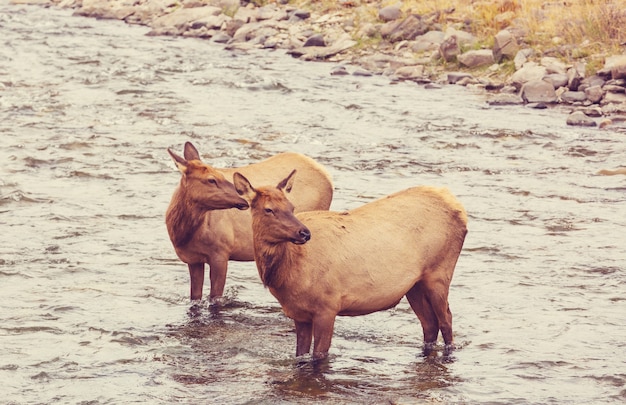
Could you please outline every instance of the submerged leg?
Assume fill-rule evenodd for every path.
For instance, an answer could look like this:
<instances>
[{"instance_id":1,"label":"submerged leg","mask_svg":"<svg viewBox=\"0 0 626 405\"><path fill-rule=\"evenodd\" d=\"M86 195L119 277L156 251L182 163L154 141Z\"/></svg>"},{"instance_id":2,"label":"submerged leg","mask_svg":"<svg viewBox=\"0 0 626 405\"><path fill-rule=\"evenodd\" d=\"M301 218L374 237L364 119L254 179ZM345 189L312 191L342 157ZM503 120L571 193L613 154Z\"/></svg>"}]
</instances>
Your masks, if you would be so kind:
<instances>
[{"instance_id":1,"label":"submerged leg","mask_svg":"<svg viewBox=\"0 0 626 405\"><path fill-rule=\"evenodd\" d=\"M437 339L439 331L439 326L437 317L427 297L423 282L419 281L407 292L406 296L412 309L419 319L423 329L424 340L425 346L426 344L425 350L434 345Z\"/></svg>"},{"instance_id":2,"label":"submerged leg","mask_svg":"<svg viewBox=\"0 0 626 405\"><path fill-rule=\"evenodd\" d=\"M219 304L223 295L225 287L227 273L228 259L226 258L211 258L209 262L210 272L210 302L213 303Z\"/></svg>"},{"instance_id":3,"label":"submerged leg","mask_svg":"<svg viewBox=\"0 0 626 405\"><path fill-rule=\"evenodd\" d=\"M336 314L332 313L330 314L316 315L313 321L314 344L313 355L314 360L327 358L330 347L334 330L334 325Z\"/></svg>"},{"instance_id":4,"label":"submerged leg","mask_svg":"<svg viewBox=\"0 0 626 405\"><path fill-rule=\"evenodd\" d=\"M190 277L190 300L199 300L202 298L204 278L204 263L191 263L193 264L188 264L188 266Z\"/></svg>"},{"instance_id":5,"label":"submerged leg","mask_svg":"<svg viewBox=\"0 0 626 405\"><path fill-rule=\"evenodd\" d=\"M424 285L425 293L435 315L437 319L439 331L440 330L446 346L453 346L452 314L450 310L448 301L449 285L449 280L437 278L430 278Z\"/></svg>"},{"instance_id":6,"label":"submerged leg","mask_svg":"<svg viewBox=\"0 0 626 405\"><path fill-rule=\"evenodd\" d=\"M313 327L312 323L308 322L302 322L294 321L295 325L297 342L296 343L296 357L307 354L309 353L313 335L312 334Z\"/></svg>"}]
</instances>

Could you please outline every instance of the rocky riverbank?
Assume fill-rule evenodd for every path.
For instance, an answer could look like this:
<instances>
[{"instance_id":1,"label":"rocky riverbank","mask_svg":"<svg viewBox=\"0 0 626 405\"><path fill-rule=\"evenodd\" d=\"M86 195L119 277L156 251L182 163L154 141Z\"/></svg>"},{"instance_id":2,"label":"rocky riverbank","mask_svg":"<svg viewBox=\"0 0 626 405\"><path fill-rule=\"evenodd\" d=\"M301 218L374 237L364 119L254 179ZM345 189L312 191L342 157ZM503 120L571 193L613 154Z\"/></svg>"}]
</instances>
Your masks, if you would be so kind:
<instances>
[{"instance_id":1,"label":"rocky riverbank","mask_svg":"<svg viewBox=\"0 0 626 405\"><path fill-rule=\"evenodd\" d=\"M329 12L323 8L321 2L310 2L297 6L284 0L260 5L244 0L11 0L17 4L36 4L74 9L76 15L105 19L117 19L150 27L149 35L170 35L196 37L222 44L228 49L245 50L253 48L284 49L293 56L305 60L341 62L330 73L336 75L386 75L393 81L405 80L432 87L447 85L471 86L488 92L488 103L492 105L515 104L531 108L561 107L567 114L567 125L608 127L621 131L626 130L626 54L607 57L602 68L591 74L585 62L567 63L558 58L544 55L524 45L524 32L512 26L506 26L488 41L469 33L467 20L442 26L440 13L454 13L450 10L424 15L407 13L398 5L382 7L382 1L338 0L340 6ZM480 49L480 44L493 42L493 47Z\"/></svg>"}]
</instances>

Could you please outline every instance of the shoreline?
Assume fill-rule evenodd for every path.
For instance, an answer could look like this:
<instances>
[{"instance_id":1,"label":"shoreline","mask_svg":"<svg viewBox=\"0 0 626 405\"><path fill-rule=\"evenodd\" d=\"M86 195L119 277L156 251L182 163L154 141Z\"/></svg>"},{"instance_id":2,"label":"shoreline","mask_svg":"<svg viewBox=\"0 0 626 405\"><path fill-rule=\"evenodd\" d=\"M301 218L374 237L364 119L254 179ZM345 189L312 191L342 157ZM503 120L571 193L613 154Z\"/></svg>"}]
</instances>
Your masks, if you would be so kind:
<instances>
[{"instance_id":1,"label":"shoreline","mask_svg":"<svg viewBox=\"0 0 626 405\"><path fill-rule=\"evenodd\" d=\"M399 5L382 7L380 0L365 4L342 0L338 9L324 13L323 3L308 3L300 7L284 0L259 6L245 0L63 0L9 0L14 6L23 4L72 9L75 15L99 19L114 19L151 28L147 35L163 35L201 38L222 45L226 50L283 49L293 57L307 61L324 61L337 63L330 75L384 75L392 82L411 81L430 87L460 85L486 93L488 105L518 105L525 108L551 108L566 114L566 125L605 128L626 133L626 54L607 57L604 67L593 75L586 75L586 65L581 62L568 64L555 57L537 55L532 49L521 46L513 31L504 29L495 36L493 49L467 49L478 43L478 38L462 28L462 24L444 28L434 22L434 17L403 13ZM514 72L506 71L512 65L516 66ZM377 17L371 18L372 10L377 11Z\"/></svg>"}]
</instances>

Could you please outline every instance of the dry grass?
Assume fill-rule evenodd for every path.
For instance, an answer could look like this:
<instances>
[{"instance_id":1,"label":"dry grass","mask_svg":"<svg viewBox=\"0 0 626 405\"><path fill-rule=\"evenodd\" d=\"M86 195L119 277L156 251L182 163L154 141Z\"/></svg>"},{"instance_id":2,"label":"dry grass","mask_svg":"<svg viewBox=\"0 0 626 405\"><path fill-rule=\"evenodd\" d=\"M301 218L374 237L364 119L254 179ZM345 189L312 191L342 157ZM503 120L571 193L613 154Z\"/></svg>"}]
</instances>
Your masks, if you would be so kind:
<instances>
[{"instance_id":1,"label":"dry grass","mask_svg":"<svg viewBox=\"0 0 626 405\"><path fill-rule=\"evenodd\" d=\"M501 29L509 25L525 31L527 41L531 46L543 49L554 47L555 45L590 46L606 51L610 50L614 53L622 53L626 38L626 0L485 0L481 1L471 0L406 0L403 8L420 14L439 10L454 9L454 13L448 14L442 13L440 23L467 22L474 34L480 37L492 37Z\"/></svg>"},{"instance_id":2,"label":"dry grass","mask_svg":"<svg viewBox=\"0 0 626 405\"><path fill-rule=\"evenodd\" d=\"M470 31L478 37L483 44L488 45L496 33L503 28L512 27L522 34L525 44L539 51L553 54L568 59L598 58L602 56L620 54L626 52L626 0L403 0L401 9L406 13L414 13L422 15L438 13L438 22L445 28L452 25ZM328 12L340 9L352 9L362 22L366 18L376 19L378 7L399 3L398 0L294 0L295 3L304 4Z\"/></svg>"}]
</instances>

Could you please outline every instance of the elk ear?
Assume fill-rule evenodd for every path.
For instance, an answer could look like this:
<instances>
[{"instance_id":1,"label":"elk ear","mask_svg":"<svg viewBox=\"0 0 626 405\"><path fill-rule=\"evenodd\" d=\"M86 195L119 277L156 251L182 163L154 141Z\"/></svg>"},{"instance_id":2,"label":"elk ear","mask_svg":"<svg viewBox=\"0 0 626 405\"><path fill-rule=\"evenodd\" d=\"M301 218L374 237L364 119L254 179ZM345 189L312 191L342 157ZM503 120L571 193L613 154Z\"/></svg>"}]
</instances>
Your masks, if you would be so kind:
<instances>
[{"instance_id":1,"label":"elk ear","mask_svg":"<svg viewBox=\"0 0 626 405\"><path fill-rule=\"evenodd\" d=\"M235 172L233 176L233 183L238 194L240 195L250 203L256 195L256 191L250 183L248 179L244 176L238 172Z\"/></svg>"},{"instance_id":2,"label":"elk ear","mask_svg":"<svg viewBox=\"0 0 626 405\"><path fill-rule=\"evenodd\" d=\"M278 184L277 188L284 191L286 193L290 193L292 189L295 176L296 172L295 168L289 175Z\"/></svg>"},{"instance_id":3,"label":"elk ear","mask_svg":"<svg viewBox=\"0 0 626 405\"><path fill-rule=\"evenodd\" d=\"M167 150L170 155L174 161L177 167L181 173L186 174L188 168L188 164L186 160L175 153L170 149L168 148Z\"/></svg>"},{"instance_id":4,"label":"elk ear","mask_svg":"<svg viewBox=\"0 0 626 405\"><path fill-rule=\"evenodd\" d=\"M186 160L201 160L199 153L195 146L190 142L186 142L184 146L184 156Z\"/></svg>"}]
</instances>

